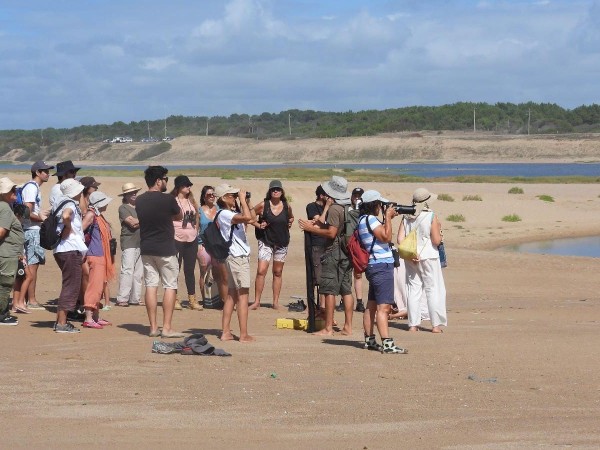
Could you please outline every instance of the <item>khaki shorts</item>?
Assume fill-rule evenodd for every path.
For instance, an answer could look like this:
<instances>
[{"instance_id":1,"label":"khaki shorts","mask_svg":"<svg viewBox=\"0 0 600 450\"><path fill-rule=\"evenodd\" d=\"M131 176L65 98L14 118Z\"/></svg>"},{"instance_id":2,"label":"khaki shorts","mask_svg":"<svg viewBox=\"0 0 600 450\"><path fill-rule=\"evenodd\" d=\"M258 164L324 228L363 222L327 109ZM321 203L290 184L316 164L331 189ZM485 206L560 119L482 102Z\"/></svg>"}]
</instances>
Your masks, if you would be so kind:
<instances>
[{"instance_id":1,"label":"khaki shorts","mask_svg":"<svg viewBox=\"0 0 600 450\"><path fill-rule=\"evenodd\" d=\"M281 262L285 262L286 256L288 252L288 247L283 247L269 246L258 239L258 260L269 261L273 258L273 261Z\"/></svg>"},{"instance_id":2,"label":"khaki shorts","mask_svg":"<svg viewBox=\"0 0 600 450\"><path fill-rule=\"evenodd\" d=\"M347 258L339 248L324 254L322 258L322 262L321 275L319 279L319 293L327 295L348 295L352 293L352 266Z\"/></svg>"},{"instance_id":3,"label":"khaki shorts","mask_svg":"<svg viewBox=\"0 0 600 450\"><path fill-rule=\"evenodd\" d=\"M230 255L226 258L226 263L228 274L228 288L237 290L245 288L250 289L250 264L248 256L235 257Z\"/></svg>"},{"instance_id":4,"label":"khaki shorts","mask_svg":"<svg viewBox=\"0 0 600 450\"><path fill-rule=\"evenodd\" d=\"M144 280L146 287L158 287L160 281L164 289L178 289L178 281L179 267L176 255L166 257L147 255L143 255L141 256L144 273Z\"/></svg>"}]
</instances>

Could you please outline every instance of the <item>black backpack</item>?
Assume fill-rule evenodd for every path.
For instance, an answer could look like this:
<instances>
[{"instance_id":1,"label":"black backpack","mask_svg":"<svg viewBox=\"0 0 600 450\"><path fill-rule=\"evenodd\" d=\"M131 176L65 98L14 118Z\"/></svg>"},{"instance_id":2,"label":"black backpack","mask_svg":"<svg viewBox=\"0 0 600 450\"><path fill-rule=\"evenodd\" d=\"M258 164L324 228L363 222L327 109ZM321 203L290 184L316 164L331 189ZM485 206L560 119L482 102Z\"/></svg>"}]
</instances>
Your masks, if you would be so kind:
<instances>
[{"instance_id":1,"label":"black backpack","mask_svg":"<svg viewBox=\"0 0 600 450\"><path fill-rule=\"evenodd\" d=\"M65 200L59 204L55 211L50 214L40 225L40 246L47 250L53 250L59 243L61 239L61 233L56 231L61 219L57 217L62 208L68 203L71 202L76 203L71 200Z\"/></svg>"},{"instance_id":2,"label":"black backpack","mask_svg":"<svg viewBox=\"0 0 600 450\"><path fill-rule=\"evenodd\" d=\"M216 214L216 215L213 221L209 223L205 231L201 234L202 244L211 257L219 261L225 260L229 254L229 249L232 243L233 233L234 229L237 225L232 224L228 241L224 239L217 224L217 219L222 210Z\"/></svg>"}]
</instances>

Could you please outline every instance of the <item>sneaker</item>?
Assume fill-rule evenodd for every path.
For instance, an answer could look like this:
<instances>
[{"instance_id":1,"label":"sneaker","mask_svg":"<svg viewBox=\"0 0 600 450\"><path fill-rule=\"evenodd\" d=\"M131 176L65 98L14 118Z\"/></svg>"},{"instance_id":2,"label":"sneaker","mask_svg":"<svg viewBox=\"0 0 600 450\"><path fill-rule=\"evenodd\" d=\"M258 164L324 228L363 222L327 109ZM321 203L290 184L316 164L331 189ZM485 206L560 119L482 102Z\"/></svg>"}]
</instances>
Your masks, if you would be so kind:
<instances>
[{"instance_id":1,"label":"sneaker","mask_svg":"<svg viewBox=\"0 0 600 450\"><path fill-rule=\"evenodd\" d=\"M103 326L96 322L92 320L93 321L84 321L82 325L82 326L86 328L99 329L103 329Z\"/></svg>"},{"instance_id":2,"label":"sneaker","mask_svg":"<svg viewBox=\"0 0 600 450\"><path fill-rule=\"evenodd\" d=\"M375 335L370 335L372 336L365 336L365 339L364 348L369 350L382 351L382 346L378 343L377 343Z\"/></svg>"},{"instance_id":3,"label":"sneaker","mask_svg":"<svg viewBox=\"0 0 600 450\"><path fill-rule=\"evenodd\" d=\"M72 321L81 321L85 320L85 313L78 310L74 310L76 311L71 311L67 312L67 320Z\"/></svg>"},{"instance_id":4,"label":"sneaker","mask_svg":"<svg viewBox=\"0 0 600 450\"><path fill-rule=\"evenodd\" d=\"M288 306L288 311L291 312L301 312L305 311L307 307L303 300L299 300L298 302L294 303L290 303Z\"/></svg>"},{"instance_id":5,"label":"sneaker","mask_svg":"<svg viewBox=\"0 0 600 450\"><path fill-rule=\"evenodd\" d=\"M403 348L397 347L394 342L393 338L385 338L387 339L383 339L383 345L380 352L385 353L406 354L408 353L408 350Z\"/></svg>"},{"instance_id":6,"label":"sneaker","mask_svg":"<svg viewBox=\"0 0 600 450\"><path fill-rule=\"evenodd\" d=\"M356 308L356 312L363 313L365 312L365 308L364 304L362 300L357 300Z\"/></svg>"},{"instance_id":7,"label":"sneaker","mask_svg":"<svg viewBox=\"0 0 600 450\"><path fill-rule=\"evenodd\" d=\"M342 299L339 304L339 305L336 306L335 310L339 312L343 312L344 310L344 304Z\"/></svg>"},{"instance_id":8,"label":"sneaker","mask_svg":"<svg viewBox=\"0 0 600 450\"><path fill-rule=\"evenodd\" d=\"M10 326L14 326L18 325L18 321L17 317L9 315L4 318L5 319L0 320L0 325Z\"/></svg>"},{"instance_id":9,"label":"sneaker","mask_svg":"<svg viewBox=\"0 0 600 450\"><path fill-rule=\"evenodd\" d=\"M80 331L79 329L75 327L69 322L68 322L64 325L55 324L54 329L55 333L79 333Z\"/></svg>"}]
</instances>

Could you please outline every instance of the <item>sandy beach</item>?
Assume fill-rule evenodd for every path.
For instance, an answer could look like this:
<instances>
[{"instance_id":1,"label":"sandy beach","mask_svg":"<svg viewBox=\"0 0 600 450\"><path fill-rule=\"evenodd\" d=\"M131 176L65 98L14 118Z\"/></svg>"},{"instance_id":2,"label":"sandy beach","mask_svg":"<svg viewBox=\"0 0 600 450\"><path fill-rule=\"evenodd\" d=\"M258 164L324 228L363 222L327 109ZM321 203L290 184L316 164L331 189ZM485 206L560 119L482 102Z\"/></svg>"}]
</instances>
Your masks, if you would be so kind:
<instances>
[{"instance_id":1,"label":"sandy beach","mask_svg":"<svg viewBox=\"0 0 600 450\"><path fill-rule=\"evenodd\" d=\"M19 326L0 328L2 343L0 389L3 393L0 405L4 428L1 447L60 448L247 448L332 448L336 449L443 448L495 449L544 447L599 448L600 387L598 383L600 360L598 272L600 259L522 254L496 250L507 244L559 237L597 235L600 231L600 187L595 184L466 184L433 182L425 184L361 183L363 189L376 188L386 197L407 204L415 187L424 186L434 193L453 196L454 202L437 200L430 204L441 218L450 266L444 272L448 296L449 327L440 335L407 332L406 320L391 321L391 336L411 352L407 355L383 355L362 349L362 315L354 314L353 335L324 339L299 331L276 329L277 317L305 318L305 314L271 310L270 276L265 287L262 309L250 313L249 330L258 340L252 344L218 341L221 311L175 311L174 327L187 333L204 333L212 344L233 354L231 358L152 354L145 307L113 308L104 314L114 325L103 330L82 329L79 335L58 335L52 332L54 313L45 310L19 316ZM293 295L305 295L302 233L294 223L290 249L283 273L282 303L286 305ZM37 297L44 302L58 297L61 273L49 252L46 266L39 269ZM312 200L316 182L282 181L297 217L305 217L305 205ZM118 236L118 194L125 180L144 185L141 172L135 179L98 176L103 191L114 197L107 214ZM265 193L269 180L228 180L252 192L255 203ZM223 180L195 177L193 191L197 197L203 184L217 185ZM256 268L256 240L251 236L253 275ZM521 217L521 222L504 222L501 218L514 213ZM446 221L449 215L464 215L464 223ZM52 184L42 186L45 205ZM508 194L512 186L522 187L524 194ZM10 175L15 182L26 181L27 175ZM554 197L552 204L539 199L540 194ZM480 196L482 201L463 201L468 196ZM181 274L180 293L186 294ZM113 280L111 293L116 294L117 284Z\"/></svg>"}]
</instances>

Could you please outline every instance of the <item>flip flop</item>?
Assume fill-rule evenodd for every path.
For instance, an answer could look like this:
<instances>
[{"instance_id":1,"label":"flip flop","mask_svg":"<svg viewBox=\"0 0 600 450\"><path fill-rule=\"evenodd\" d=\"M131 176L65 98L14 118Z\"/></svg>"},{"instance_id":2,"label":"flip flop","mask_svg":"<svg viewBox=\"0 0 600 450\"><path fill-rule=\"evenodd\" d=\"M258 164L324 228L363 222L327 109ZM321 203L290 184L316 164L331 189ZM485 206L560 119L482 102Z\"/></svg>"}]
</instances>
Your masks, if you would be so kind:
<instances>
[{"instance_id":1,"label":"flip flop","mask_svg":"<svg viewBox=\"0 0 600 450\"><path fill-rule=\"evenodd\" d=\"M20 307L16 307L15 310L16 313L29 314L33 313L32 312L32 311Z\"/></svg>"}]
</instances>

